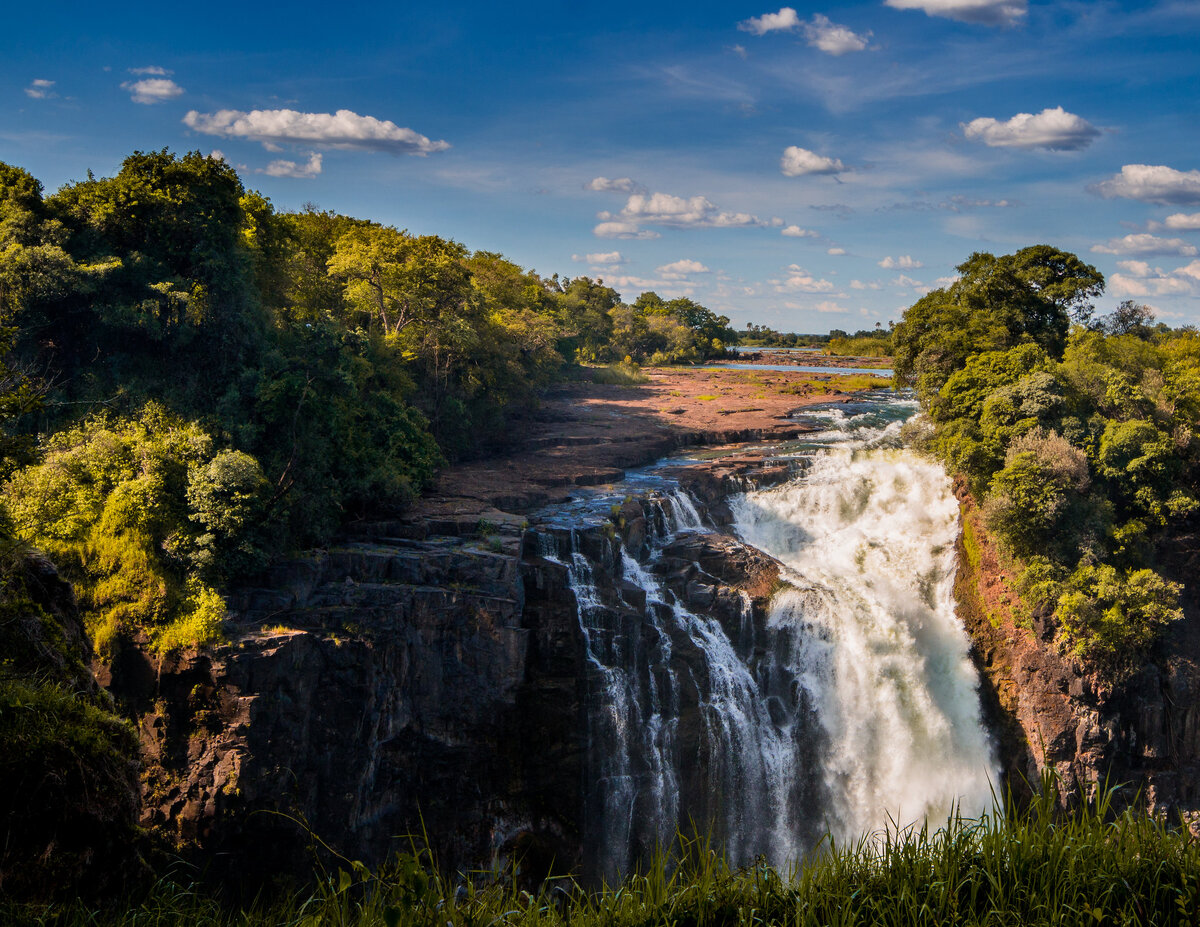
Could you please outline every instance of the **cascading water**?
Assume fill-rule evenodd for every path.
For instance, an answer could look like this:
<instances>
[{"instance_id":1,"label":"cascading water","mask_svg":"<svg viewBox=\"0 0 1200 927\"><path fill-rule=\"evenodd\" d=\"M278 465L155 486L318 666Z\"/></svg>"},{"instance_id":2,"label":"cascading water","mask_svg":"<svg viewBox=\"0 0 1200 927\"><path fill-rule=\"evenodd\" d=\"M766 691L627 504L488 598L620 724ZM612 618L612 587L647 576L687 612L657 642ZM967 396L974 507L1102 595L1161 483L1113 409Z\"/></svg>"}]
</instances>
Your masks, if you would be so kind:
<instances>
[{"instance_id":1,"label":"cascading water","mask_svg":"<svg viewBox=\"0 0 1200 927\"><path fill-rule=\"evenodd\" d=\"M808 471L784 486L731 499L738 537L782 562L787 586L773 597L769 618L757 628L743 593L735 621L690 611L668 588L664 551L678 536L706 530L694 501L682 492L663 492L646 562L618 547L612 583L598 585L572 531L561 560L569 569L589 664L589 762L585 854L594 873L610 880L693 824L708 829L734 863L747 863L760 854L786 867L828 834L850 840L888 825L944 816L954 807L970 815L991 808L995 763L981 720L966 635L954 617L952 599L957 508L942 469L896 446L899 423L914 406L895 399L812 413L825 426L791 451L813 456Z\"/></svg>"},{"instance_id":2,"label":"cascading water","mask_svg":"<svg viewBox=\"0 0 1200 927\"><path fill-rule=\"evenodd\" d=\"M794 672L827 738L820 763L827 796L826 821L833 836L848 840L887 826L943 818L954 810L973 817L991 809L997 772L992 745L981 721L976 673L968 657L969 641L955 615L952 594L959 511L943 468L895 445L896 424L881 430L855 428L851 419L836 435L859 434L817 455L805 477L775 489L746 494L733 503L737 532L747 542L786 564L793 586L774 597L769 623L777 642L770 659Z\"/></svg>"}]
</instances>

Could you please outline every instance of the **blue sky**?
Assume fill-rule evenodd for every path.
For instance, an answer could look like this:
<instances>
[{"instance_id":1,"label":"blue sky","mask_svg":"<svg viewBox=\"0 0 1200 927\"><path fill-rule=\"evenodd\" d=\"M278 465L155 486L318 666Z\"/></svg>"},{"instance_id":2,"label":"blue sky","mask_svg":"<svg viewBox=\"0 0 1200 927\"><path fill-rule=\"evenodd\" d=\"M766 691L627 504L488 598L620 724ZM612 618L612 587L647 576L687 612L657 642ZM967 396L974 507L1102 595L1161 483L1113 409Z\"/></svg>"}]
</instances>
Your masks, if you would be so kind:
<instances>
[{"instance_id":1,"label":"blue sky","mask_svg":"<svg viewBox=\"0 0 1200 927\"><path fill-rule=\"evenodd\" d=\"M614 2L599 4L225 4L203 6L27 4L8 12L0 46L0 159L29 169L51 190L87 174L110 175L133 149L217 150L281 210L316 205L493 250L546 275L602 277L631 301L644 289L692 297L743 325L750 320L786 330L815 331L886 324L976 249L1002 253L1043 241L1074 251L1100 268L1110 283L1102 311L1129 297L1147 303L1169 324L1200 323L1200 1L1042 2L1035 0L873 0L856 3L670 5Z\"/></svg>"}]
</instances>

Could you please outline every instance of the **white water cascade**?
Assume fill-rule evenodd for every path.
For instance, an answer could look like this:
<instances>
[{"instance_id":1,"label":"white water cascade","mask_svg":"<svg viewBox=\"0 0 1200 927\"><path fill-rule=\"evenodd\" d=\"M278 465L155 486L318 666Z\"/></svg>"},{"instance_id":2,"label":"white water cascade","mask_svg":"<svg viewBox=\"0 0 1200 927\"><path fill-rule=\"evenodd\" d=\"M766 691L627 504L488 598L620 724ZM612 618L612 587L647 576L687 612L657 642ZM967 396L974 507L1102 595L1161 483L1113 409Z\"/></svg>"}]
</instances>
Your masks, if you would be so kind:
<instances>
[{"instance_id":1,"label":"white water cascade","mask_svg":"<svg viewBox=\"0 0 1200 927\"><path fill-rule=\"evenodd\" d=\"M786 583L756 622L745 594L701 615L689 610L669 588L668 574L681 568L676 539L707 529L693 500L683 493L663 495L647 559L619 549L609 583L598 582L572 531L568 549L545 550L568 568L589 664L586 856L594 873L611 879L692 824L709 829L734 864L748 863L761 854L783 868L799 859L827 833L842 841L927 818L935 825L954 809L969 817L990 809L997 774L992 745L981 723L976 675L968 657L968 640L952 609L957 507L941 467L897 447L896 433L912 406L893 399L849 414L835 408L812 416L824 428L800 452L813 457L806 471L782 487L736 496L730 504L738 537L781 562Z\"/></svg>"},{"instance_id":2,"label":"white water cascade","mask_svg":"<svg viewBox=\"0 0 1200 927\"><path fill-rule=\"evenodd\" d=\"M804 478L775 489L746 494L734 502L737 532L745 541L782 561L789 570L790 587L774 597L769 623L780 644L771 657L795 673L826 736L820 767L831 804L825 810L829 831L842 841L880 830L892 823L943 822L953 810L971 818L991 809L998 776L993 747L981 721L976 672L969 659L969 639L955 615L952 594L959 511L942 467L903 449L887 447L886 434L833 447L817 455Z\"/></svg>"}]
</instances>

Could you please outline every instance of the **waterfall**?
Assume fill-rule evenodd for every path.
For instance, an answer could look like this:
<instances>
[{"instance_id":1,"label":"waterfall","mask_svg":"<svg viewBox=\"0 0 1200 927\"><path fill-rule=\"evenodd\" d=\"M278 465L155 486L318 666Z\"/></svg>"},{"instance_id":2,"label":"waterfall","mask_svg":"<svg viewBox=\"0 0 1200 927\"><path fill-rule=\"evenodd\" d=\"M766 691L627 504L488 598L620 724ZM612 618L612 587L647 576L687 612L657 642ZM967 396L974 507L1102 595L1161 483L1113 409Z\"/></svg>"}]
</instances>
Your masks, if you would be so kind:
<instances>
[{"instance_id":1,"label":"waterfall","mask_svg":"<svg viewBox=\"0 0 1200 927\"><path fill-rule=\"evenodd\" d=\"M669 547L682 536L707 531L695 501L679 490L647 502L653 528L643 551L622 550L616 540L614 574L599 583L573 532L561 560L569 572L589 667L588 791L585 801L585 857L593 874L612 880L692 824L705 828L736 865L762 855L784 868L811 850L826 833L847 841L897 823L943 818L954 809L971 816L991 807L996 762L982 723L967 638L952 609L957 506L942 468L898 447L898 428L913 406L894 400L855 410L830 409L813 415L821 430L805 439L811 464L781 488L746 493L729 501L738 538L781 562L785 584L756 622L747 594L727 596L723 610L687 606L670 590L669 574L687 566Z\"/></svg>"},{"instance_id":2,"label":"waterfall","mask_svg":"<svg viewBox=\"0 0 1200 927\"><path fill-rule=\"evenodd\" d=\"M841 447L820 454L805 478L773 490L747 494L733 503L737 531L744 540L784 562L793 586L774 597L769 623L779 643L770 657L795 673L827 738L820 765L830 803L827 816L833 836L849 840L889 825L943 819L954 809L972 817L990 809L997 771L992 746L982 724L968 638L955 616L952 594L959 510L942 468L907 451Z\"/></svg>"}]
</instances>

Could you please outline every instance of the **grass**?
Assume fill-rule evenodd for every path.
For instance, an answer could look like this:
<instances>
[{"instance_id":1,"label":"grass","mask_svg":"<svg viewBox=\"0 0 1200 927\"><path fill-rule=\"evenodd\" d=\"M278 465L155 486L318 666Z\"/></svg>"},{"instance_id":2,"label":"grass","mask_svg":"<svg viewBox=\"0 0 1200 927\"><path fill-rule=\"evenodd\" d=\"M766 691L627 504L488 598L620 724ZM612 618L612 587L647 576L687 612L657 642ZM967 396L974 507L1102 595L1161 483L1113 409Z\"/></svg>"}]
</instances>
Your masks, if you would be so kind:
<instances>
[{"instance_id":1,"label":"grass","mask_svg":"<svg viewBox=\"0 0 1200 927\"><path fill-rule=\"evenodd\" d=\"M1200 918L1200 846L1185 831L1140 813L1115 813L1110 791L1066 814L1057 805L1053 780L1046 779L1042 796L1021 812L996 811L980 820L950 819L944 826L896 830L843 847L826 842L815 860L789 877L762 863L735 869L703 839L682 840L682 850L670 860L661 856L617 886L587 892L569 879L555 880L533 894L518 887L515 879L492 873L471 879L446 880L422 854L401 856L378 872L346 859L335 871L322 870L313 890L241 909L223 908L208 891L163 880L135 905L98 910L80 904L44 909L0 904L0 921L14 924L143 927L172 924L223 927L235 925L427 925L431 927L559 927L563 925L676 925L694 927L713 925L999 925L1119 925L1196 924Z\"/></svg>"},{"instance_id":2,"label":"grass","mask_svg":"<svg viewBox=\"0 0 1200 927\"><path fill-rule=\"evenodd\" d=\"M590 368L590 377L594 383L608 385L637 385L649 382L650 378L635 364L616 363L605 367L598 367Z\"/></svg>"}]
</instances>

